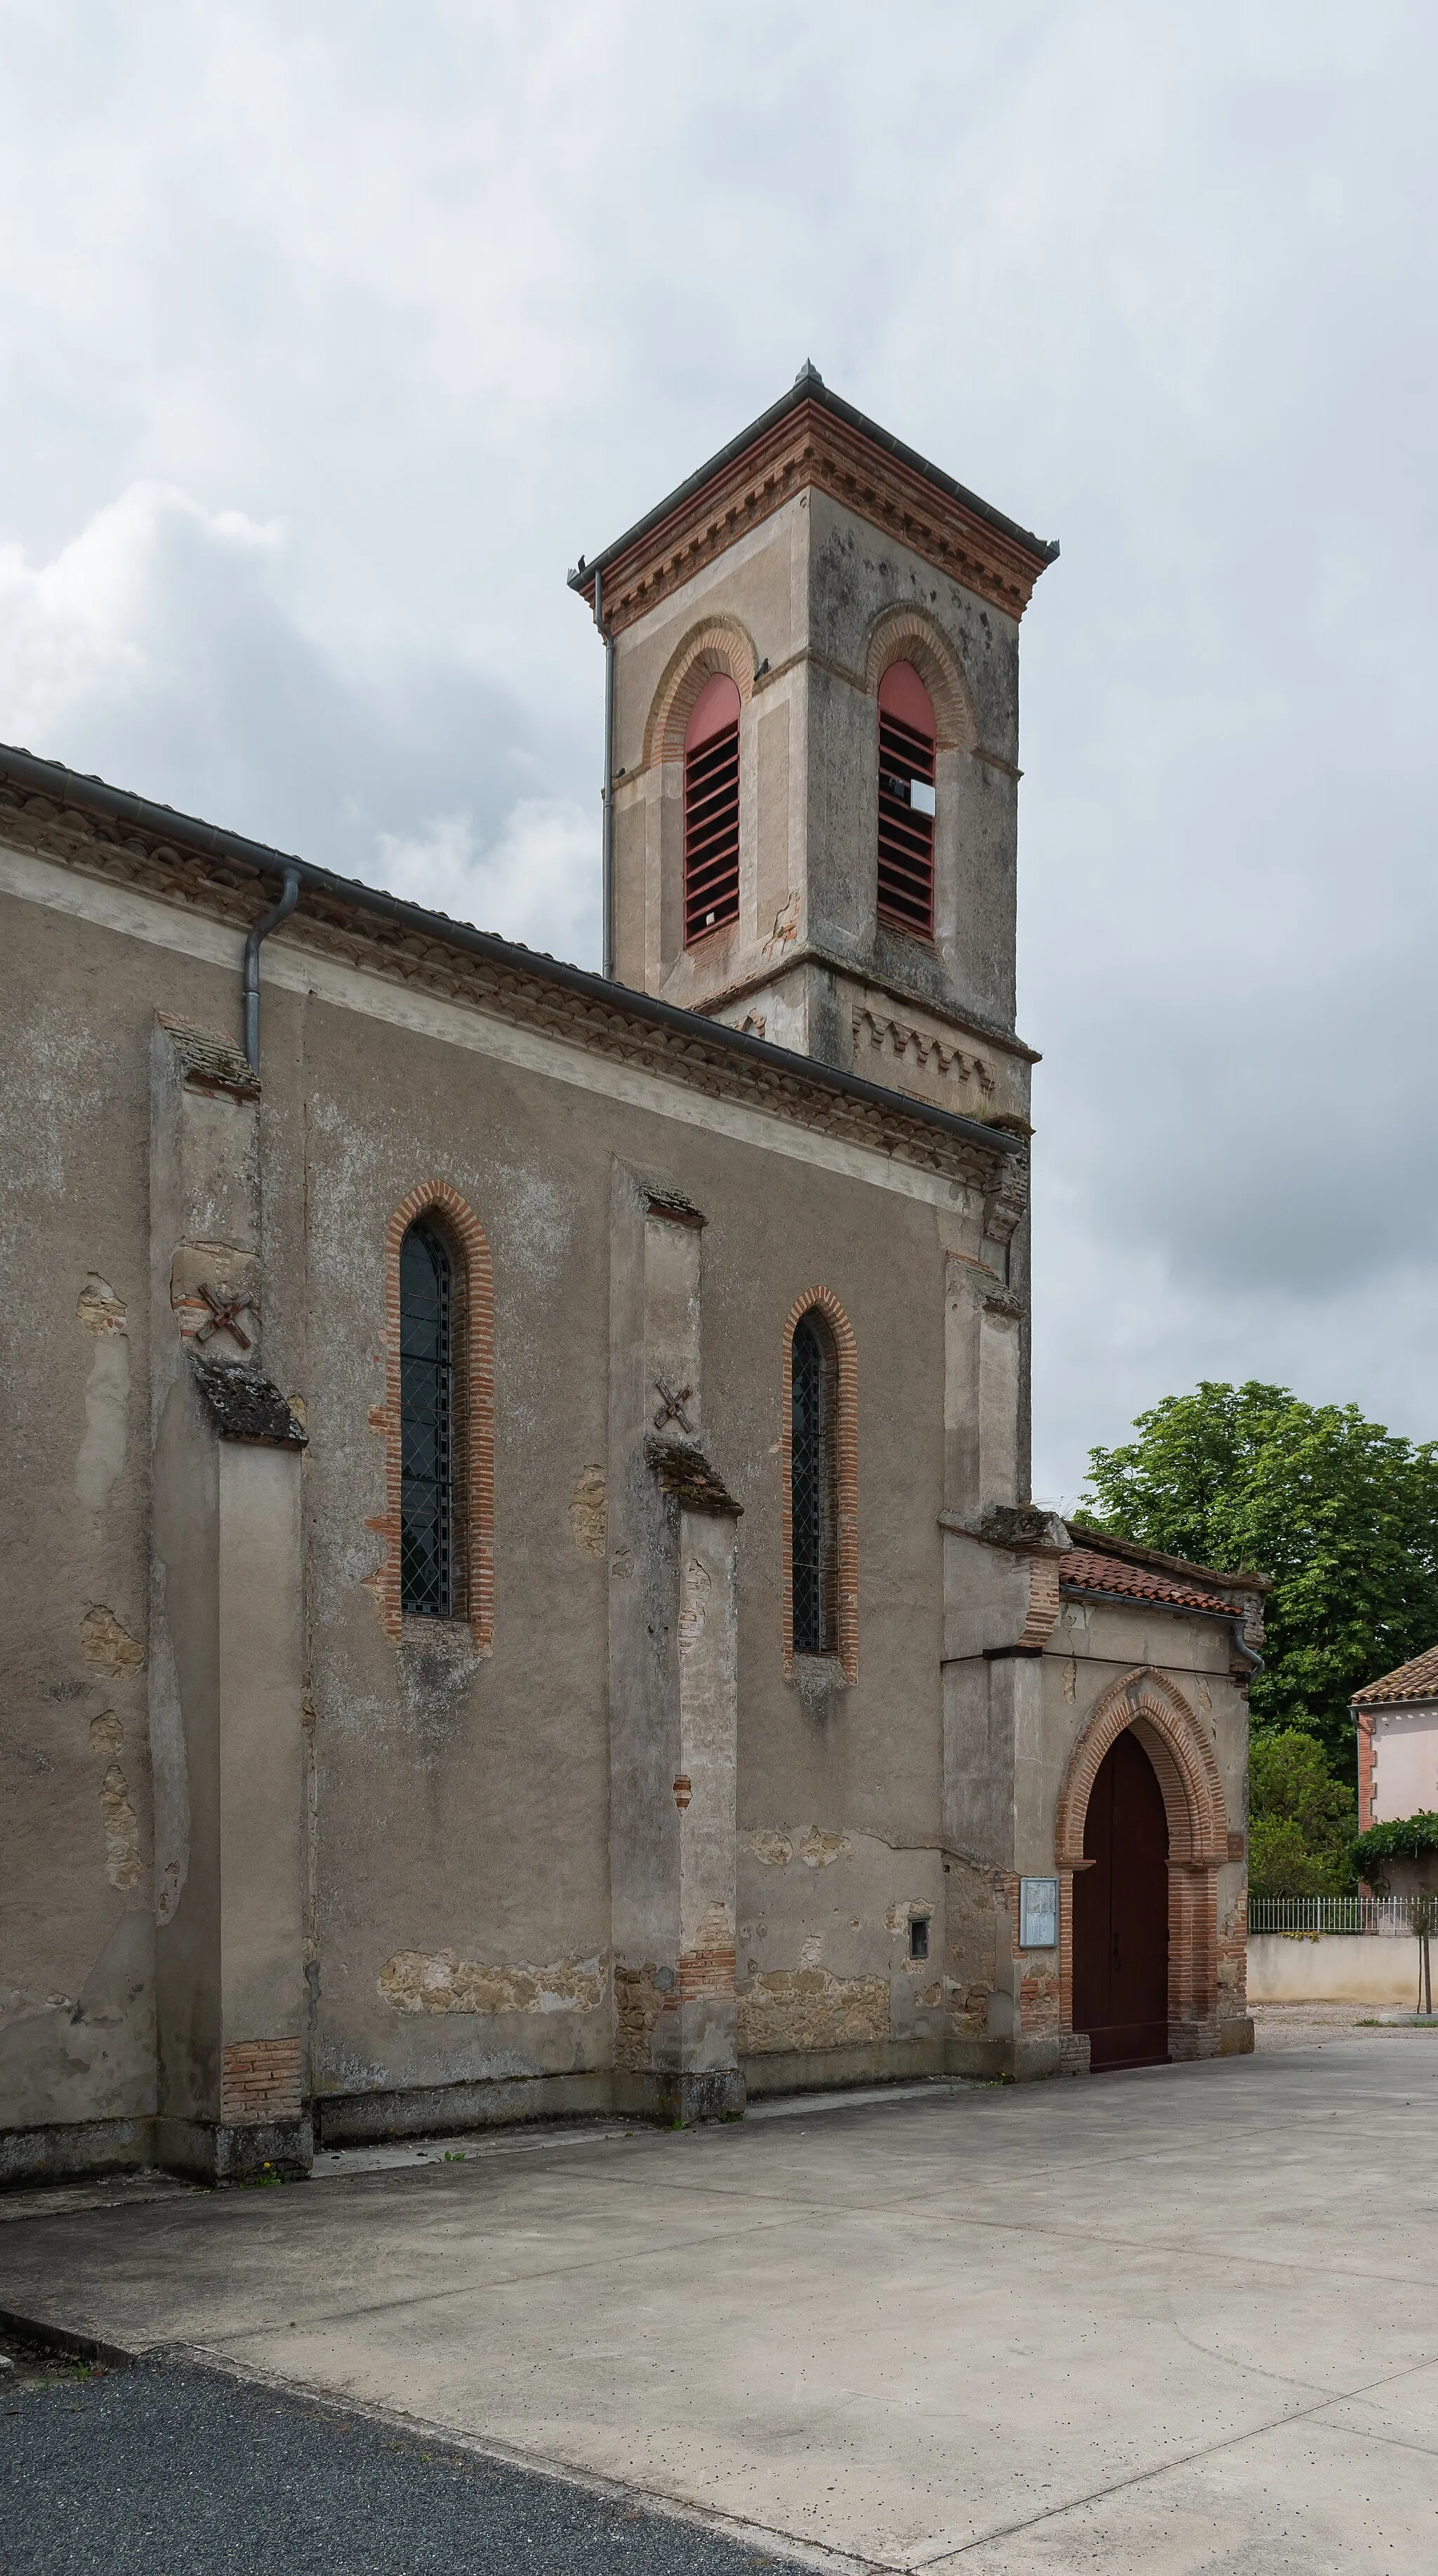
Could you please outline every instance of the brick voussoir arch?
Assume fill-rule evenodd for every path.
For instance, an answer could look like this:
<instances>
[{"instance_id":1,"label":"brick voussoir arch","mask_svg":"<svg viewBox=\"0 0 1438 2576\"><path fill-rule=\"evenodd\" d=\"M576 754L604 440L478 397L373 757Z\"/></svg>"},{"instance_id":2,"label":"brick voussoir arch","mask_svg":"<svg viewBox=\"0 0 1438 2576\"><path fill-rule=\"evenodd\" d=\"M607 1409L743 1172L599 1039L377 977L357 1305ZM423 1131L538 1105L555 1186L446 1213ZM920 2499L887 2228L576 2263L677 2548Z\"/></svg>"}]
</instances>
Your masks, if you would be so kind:
<instances>
[{"instance_id":1,"label":"brick voussoir arch","mask_svg":"<svg viewBox=\"0 0 1438 2576\"><path fill-rule=\"evenodd\" d=\"M685 730L694 707L707 682L718 673L732 677L743 704L752 697L757 655L750 635L735 618L712 617L690 630L671 656L655 692L645 730L643 764L646 769L655 761L678 761L683 758Z\"/></svg>"},{"instance_id":2,"label":"brick voussoir arch","mask_svg":"<svg viewBox=\"0 0 1438 2576\"><path fill-rule=\"evenodd\" d=\"M934 708L937 749L975 750L980 740L975 710L967 679L949 641L933 621L916 609L902 605L882 611L871 631L866 658L865 677L869 695L876 698L884 675L896 662L911 662L926 686Z\"/></svg>"},{"instance_id":3,"label":"brick voussoir arch","mask_svg":"<svg viewBox=\"0 0 1438 2576\"><path fill-rule=\"evenodd\" d=\"M1212 1745L1183 1694L1154 1668L1139 1668L1110 1687L1094 1709L1071 1756L1057 1809L1055 1855L1059 1868L1081 1866L1087 1805L1098 1770L1120 1733L1137 1724L1163 1788L1169 1824L1171 1861L1202 1867L1217 1867L1228 1859L1228 1825L1223 1787Z\"/></svg>"},{"instance_id":4,"label":"brick voussoir arch","mask_svg":"<svg viewBox=\"0 0 1438 2576\"><path fill-rule=\"evenodd\" d=\"M1072 1872L1085 1866L1084 1833L1088 1804L1100 1766L1119 1735L1131 1726L1150 1757L1163 1794L1169 1829L1169 2055L1174 2061L1213 2053L1219 2045L1217 2018L1217 1871L1229 1858L1228 1822L1222 1782L1212 1744L1185 1696L1154 1668L1139 1668L1112 1685L1099 1700L1074 1748L1058 1803L1055 1837L1055 1864L1065 1874L1061 1912L1060 2025L1072 2028L1073 1944Z\"/></svg>"},{"instance_id":5,"label":"brick voussoir arch","mask_svg":"<svg viewBox=\"0 0 1438 2576\"><path fill-rule=\"evenodd\" d=\"M792 1354L795 1330L805 1315L817 1309L824 1315L834 1339L837 1367L836 1481L837 1487L837 1653L845 1681L852 1684L858 1677L858 1529L857 1342L841 1301L826 1287L818 1284L802 1293L791 1307L784 1326L781 1437L783 1583L782 1590L784 1676L793 1676L796 1661L793 1628Z\"/></svg>"},{"instance_id":6,"label":"brick voussoir arch","mask_svg":"<svg viewBox=\"0 0 1438 2576\"><path fill-rule=\"evenodd\" d=\"M492 1645L494 1577L494 1411L492 1259L487 1235L465 1200L447 1181L433 1178L414 1187L394 1209L387 1228L385 1280L385 1556L381 1586L383 1625L396 1643L403 1634L401 1576L402 1455L400 1334L401 1330L400 1255L405 1236L417 1218L434 1218L458 1254L463 1276L462 1354L456 1380L463 1411L464 1540L463 1549L463 1614L479 1648Z\"/></svg>"}]
</instances>

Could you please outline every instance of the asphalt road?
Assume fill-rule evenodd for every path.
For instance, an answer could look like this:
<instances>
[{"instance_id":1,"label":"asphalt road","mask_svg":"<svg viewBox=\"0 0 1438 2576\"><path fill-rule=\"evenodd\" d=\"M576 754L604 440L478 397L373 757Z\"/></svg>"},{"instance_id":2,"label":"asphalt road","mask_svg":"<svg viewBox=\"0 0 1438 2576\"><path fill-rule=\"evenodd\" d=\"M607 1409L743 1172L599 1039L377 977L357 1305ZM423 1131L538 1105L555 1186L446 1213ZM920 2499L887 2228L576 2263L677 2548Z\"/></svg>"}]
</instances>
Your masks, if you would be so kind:
<instances>
[{"instance_id":1,"label":"asphalt road","mask_svg":"<svg viewBox=\"0 0 1438 2576\"><path fill-rule=\"evenodd\" d=\"M600 2497L571 2483L506 2467L362 2417L347 2417L217 2371L168 2359L94 2375L0 2381L0 2569L4 2576L525 2576L751 2576L756 2566L785 2564L695 2526Z\"/></svg>"}]
</instances>

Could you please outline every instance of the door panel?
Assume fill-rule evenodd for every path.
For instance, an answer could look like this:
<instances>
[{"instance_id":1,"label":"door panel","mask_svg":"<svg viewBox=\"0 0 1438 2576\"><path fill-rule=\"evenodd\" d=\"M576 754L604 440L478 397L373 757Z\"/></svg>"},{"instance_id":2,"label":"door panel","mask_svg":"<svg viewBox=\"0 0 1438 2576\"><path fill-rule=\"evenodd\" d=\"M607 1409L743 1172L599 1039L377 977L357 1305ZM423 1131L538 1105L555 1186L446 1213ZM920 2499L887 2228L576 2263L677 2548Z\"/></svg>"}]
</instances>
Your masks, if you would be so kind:
<instances>
[{"instance_id":1,"label":"door panel","mask_svg":"<svg viewBox=\"0 0 1438 2576\"><path fill-rule=\"evenodd\" d=\"M1074 2028L1089 2033L1093 2069L1168 2061L1168 1827L1161 1789L1150 1761L1131 1729L1115 1741L1097 1774L1085 1821L1084 1853L1093 1865L1074 1875Z\"/></svg>"}]
</instances>

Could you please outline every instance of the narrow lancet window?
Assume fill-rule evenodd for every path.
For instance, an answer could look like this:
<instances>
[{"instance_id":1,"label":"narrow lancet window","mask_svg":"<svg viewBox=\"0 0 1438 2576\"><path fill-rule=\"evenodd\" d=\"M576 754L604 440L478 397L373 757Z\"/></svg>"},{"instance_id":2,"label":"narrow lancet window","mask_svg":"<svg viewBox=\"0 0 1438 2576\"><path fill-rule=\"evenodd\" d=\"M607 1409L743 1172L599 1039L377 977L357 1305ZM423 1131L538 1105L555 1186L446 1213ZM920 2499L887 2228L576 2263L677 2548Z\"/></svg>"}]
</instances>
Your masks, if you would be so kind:
<instances>
[{"instance_id":1,"label":"narrow lancet window","mask_svg":"<svg viewBox=\"0 0 1438 2576\"><path fill-rule=\"evenodd\" d=\"M684 747L684 938L687 947L739 915L739 693L733 679L719 673L706 683L689 718Z\"/></svg>"},{"instance_id":2,"label":"narrow lancet window","mask_svg":"<svg viewBox=\"0 0 1438 2576\"><path fill-rule=\"evenodd\" d=\"M400 1257L401 1335L401 1605L404 1612L449 1618L456 1613L455 1534L454 1271L450 1252L436 1230L417 1222L405 1234Z\"/></svg>"},{"instance_id":3,"label":"narrow lancet window","mask_svg":"<svg viewBox=\"0 0 1438 2576\"><path fill-rule=\"evenodd\" d=\"M879 690L879 794L877 907L879 922L930 939L934 928L934 855L936 730L932 702L913 664L899 661L884 674Z\"/></svg>"},{"instance_id":4,"label":"narrow lancet window","mask_svg":"<svg viewBox=\"0 0 1438 2576\"><path fill-rule=\"evenodd\" d=\"M792 1344L791 1379L792 1571L793 1652L830 1655L837 1650L838 1571L837 1422L837 1357L833 1335L821 1310L809 1309L795 1327Z\"/></svg>"}]
</instances>

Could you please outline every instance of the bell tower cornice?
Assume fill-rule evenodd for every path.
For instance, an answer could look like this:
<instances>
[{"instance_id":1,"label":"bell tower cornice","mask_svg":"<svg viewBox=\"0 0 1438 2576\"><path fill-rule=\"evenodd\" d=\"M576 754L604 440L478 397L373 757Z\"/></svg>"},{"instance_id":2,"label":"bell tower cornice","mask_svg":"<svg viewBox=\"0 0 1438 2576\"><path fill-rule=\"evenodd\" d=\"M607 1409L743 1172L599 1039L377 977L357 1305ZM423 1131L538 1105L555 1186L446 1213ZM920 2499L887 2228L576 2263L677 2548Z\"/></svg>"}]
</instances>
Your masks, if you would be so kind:
<instances>
[{"instance_id":1,"label":"bell tower cornice","mask_svg":"<svg viewBox=\"0 0 1438 2576\"><path fill-rule=\"evenodd\" d=\"M568 577L592 607L596 573L602 574L605 624L618 636L801 491L818 488L1015 621L1021 618L1036 581L1060 550L1017 525L832 392L808 364L782 398L626 533Z\"/></svg>"}]
</instances>

